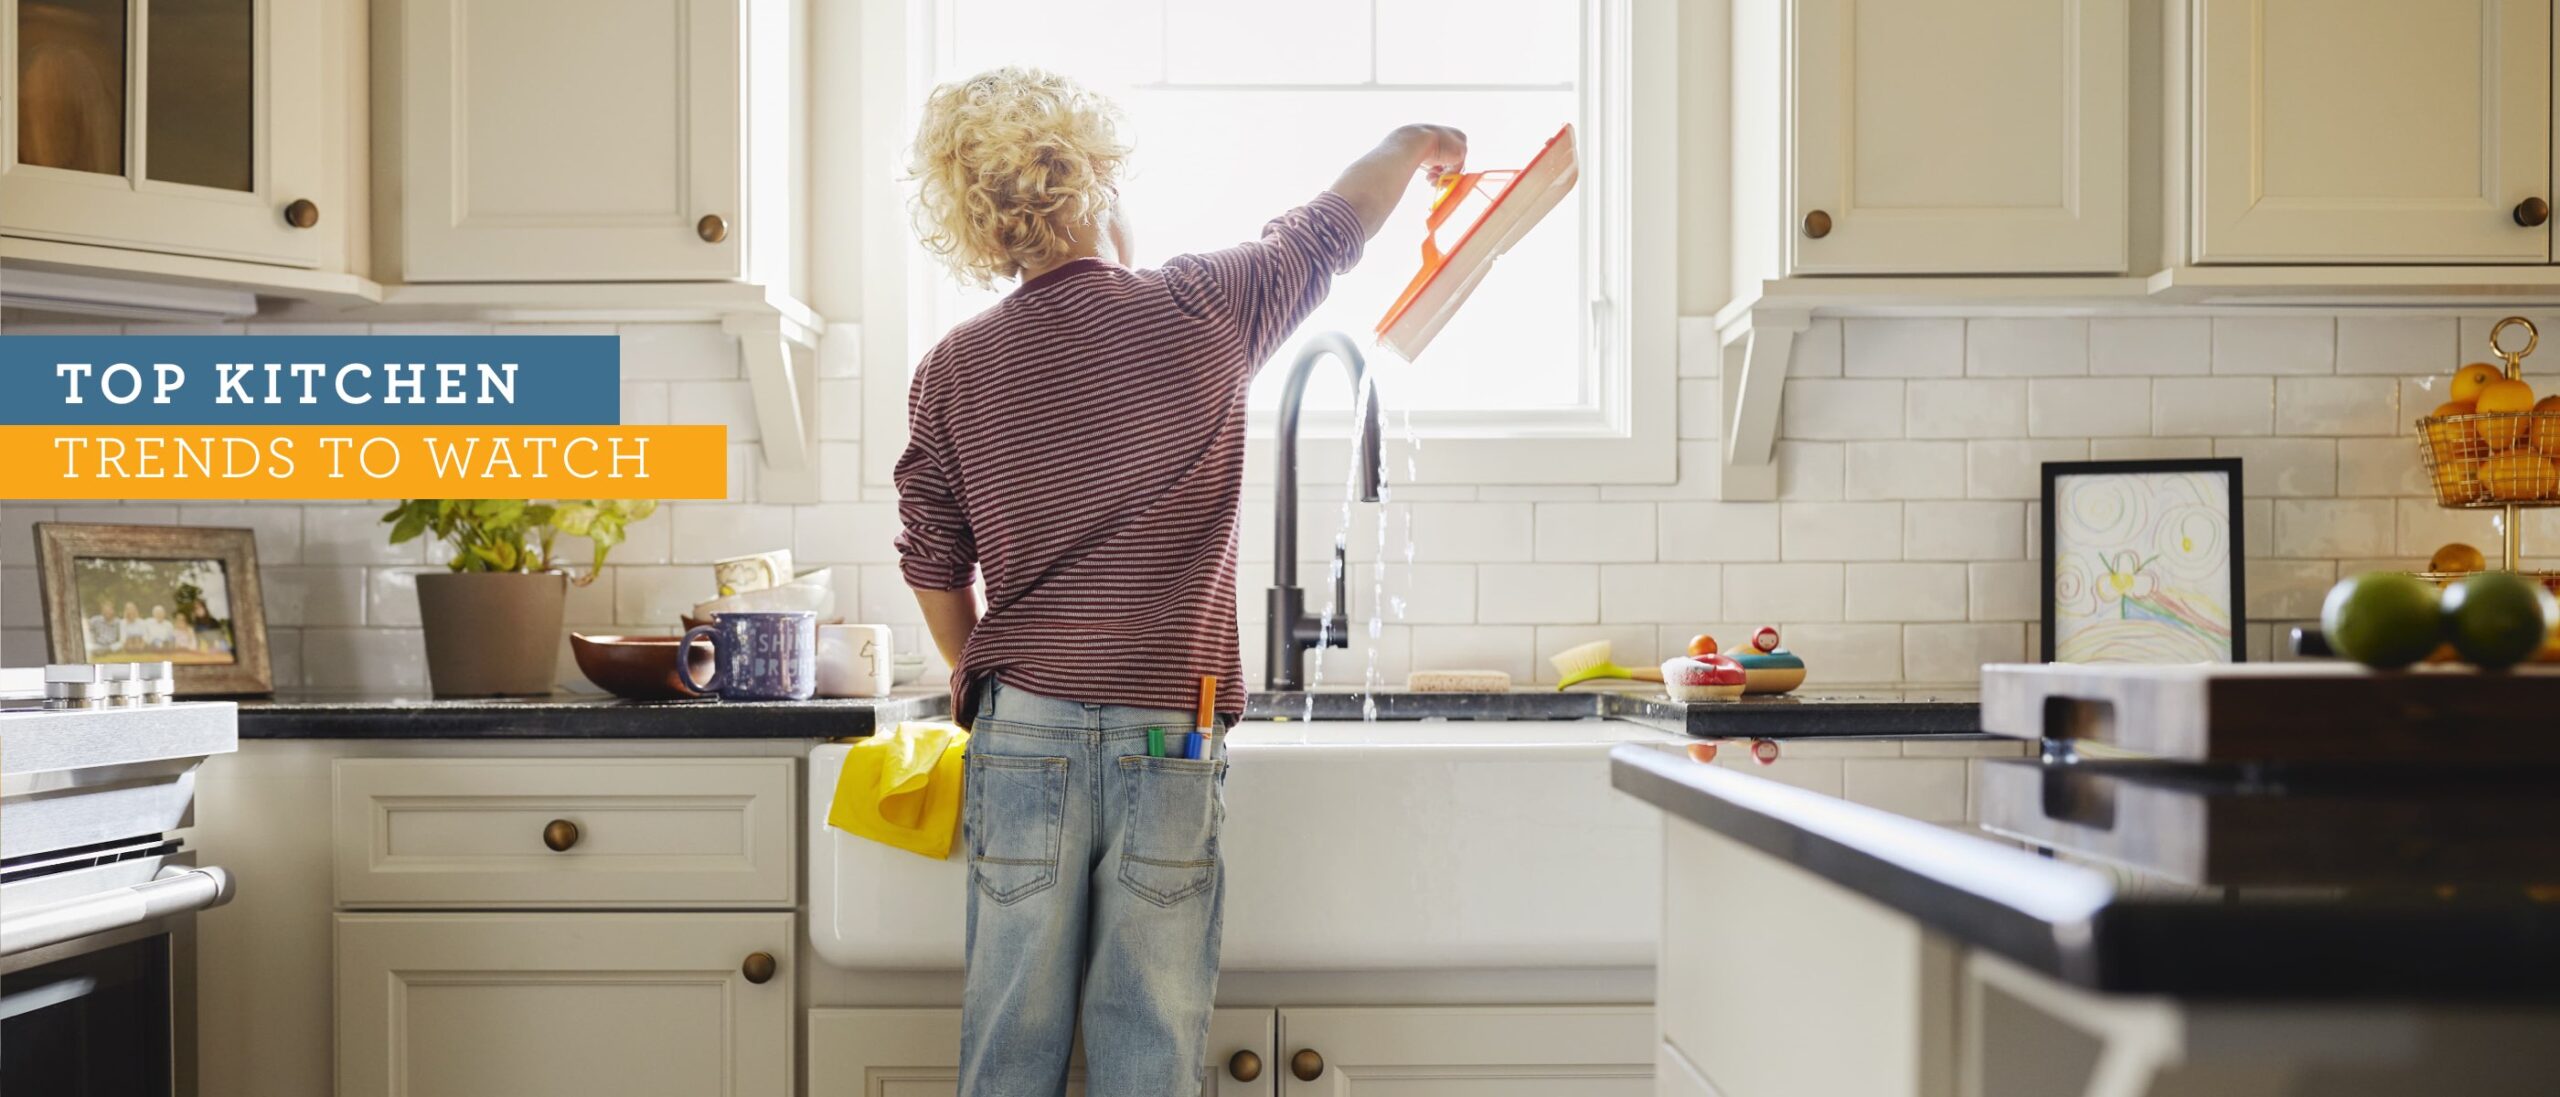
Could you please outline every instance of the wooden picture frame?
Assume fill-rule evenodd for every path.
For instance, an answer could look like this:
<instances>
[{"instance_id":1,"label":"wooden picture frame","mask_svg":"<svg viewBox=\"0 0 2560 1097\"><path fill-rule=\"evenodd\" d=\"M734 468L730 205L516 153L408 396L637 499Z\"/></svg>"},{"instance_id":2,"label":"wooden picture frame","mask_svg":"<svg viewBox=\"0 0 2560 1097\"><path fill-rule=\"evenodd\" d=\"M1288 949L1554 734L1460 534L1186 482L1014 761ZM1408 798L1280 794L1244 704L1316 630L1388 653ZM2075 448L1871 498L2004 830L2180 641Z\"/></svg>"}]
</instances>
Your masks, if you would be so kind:
<instances>
[{"instance_id":1,"label":"wooden picture frame","mask_svg":"<svg viewBox=\"0 0 2560 1097\"><path fill-rule=\"evenodd\" d=\"M169 661L175 664L175 688L180 696L264 695L274 690L253 530L205 527L40 523L35 526L49 658L54 663Z\"/></svg>"},{"instance_id":2,"label":"wooden picture frame","mask_svg":"<svg viewBox=\"0 0 2560 1097\"><path fill-rule=\"evenodd\" d=\"M2042 661L2166 663L2246 662L2246 607L2243 467L2236 457L2043 463L2039 555ZM2068 493L2074 514L2058 517L2057 506Z\"/></svg>"}]
</instances>

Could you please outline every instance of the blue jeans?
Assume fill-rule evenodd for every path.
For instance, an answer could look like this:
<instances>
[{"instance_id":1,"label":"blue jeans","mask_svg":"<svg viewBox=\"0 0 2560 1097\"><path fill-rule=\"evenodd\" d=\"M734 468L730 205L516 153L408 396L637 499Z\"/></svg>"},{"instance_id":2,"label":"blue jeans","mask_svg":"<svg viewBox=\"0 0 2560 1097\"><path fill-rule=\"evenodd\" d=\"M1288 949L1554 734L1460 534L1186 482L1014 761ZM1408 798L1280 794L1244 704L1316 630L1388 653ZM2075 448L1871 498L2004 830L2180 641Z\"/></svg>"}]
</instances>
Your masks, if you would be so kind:
<instances>
[{"instance_id":1,"label":"blue jeans","mask_svg":"<svg viewBox=\"0 0 2560 1097\"><path fill-rule=\"evenodd\" d=\"M1169 754L1175 754L1194 717L1186 712L1062 701L989 681L968 746L965 832L971 863L959 1094L963 1097L1056 1097L1063 1094L1075 1032L1081 1022L1089 1093L1101 1097L1188 1097L1201 1091L1219 956L1223 878L1217 838L1223 821L1224 741L1220 736L1208 761L1148 756L1147 728L1165 728Z\"/></svg>"}]
</instances>

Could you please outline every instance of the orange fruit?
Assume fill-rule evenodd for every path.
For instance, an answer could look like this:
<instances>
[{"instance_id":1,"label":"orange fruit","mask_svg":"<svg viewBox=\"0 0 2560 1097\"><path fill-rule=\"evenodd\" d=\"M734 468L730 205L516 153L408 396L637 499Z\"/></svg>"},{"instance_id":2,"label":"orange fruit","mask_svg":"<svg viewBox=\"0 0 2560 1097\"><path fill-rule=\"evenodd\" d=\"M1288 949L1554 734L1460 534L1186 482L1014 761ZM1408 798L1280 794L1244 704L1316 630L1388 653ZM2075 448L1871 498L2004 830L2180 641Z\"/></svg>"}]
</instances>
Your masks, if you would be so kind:
<instances>
[{"instance_id":1,"label":"orange fruit","mask_svg":"<svg viewBox=\"0 0 2560 1097\"><path fill-rule=\"evenodd\" d=\"M2482 498L2483 490L2478 474L2480 462L2461 458L2439 459L2434 466L2435 483L2440 502L2451 504L2469 503Z\"/></svg>"},{"instance_id":2,"label":"orange fruit","mask_svg":"<svg viewBox=\"0 0 2560 1097\"><path fill-rule=\"evenodd\" d=\"M2456 542L2444 545L2433 554L2428 568L2430 572L2447 573L2464 573L2486 570L2485 555L2477 548L2465 543Z\"/></svg>"},{"instance_id":3,"label":"orange fruit","mask_svg":"<svg viewBox=\"0 0 2560 1097\"><path fill-rule=\"evenodd\" d=\"M2534 418L2530 438L2535 449L2545 456L2560 458L2560 395L2541 398L2533 407Z\"/></svg>"},{"instance_id":4,"label":"orange fruit","mask_svg":"<svg viewBox=\"0 0 2560 1097\"><path fill-rule=\"evenodd\" d=\"M2551 459L2526 451L2500 453L2480 463L2478 477L2490 498L2502 501L2534 500L2551 496L2560 485L2560 469L2556 469Z\"/></svg>"},{"instance_id":5,"label":"orange fruit","mask_svg":"<svg viewBox=\"0 0 2560 1097\"><path fill-rule=\"evenodd\" d=\"M2512 417L2484 419L2476 423L2476 429L2483 442L2494 450L2508 450L2529 438L2531 420L2520 413L2529 412L2536 405L2532 388L2523 381L2502 379L2482 387L2475 405L2478 413L2503 415Z\"/></svg>"},{"instance_id":6,"label":"orange fruit","mask_svg":"<svg viewBox=\"0 0 2560 1097\"><path fill-rule=\"evenodd\" d=\"M2441 464L2460 458L2475 442L2477 437L2470 422L2429 422L2424 427L2425 436L2431 447L2436 461ZM2428 418L2438 420L2473 414L2476 410L2472 402L2452 401L2438 406L2430 413Z\"/></svg>"},{"instance_id":7,"label":"orange fruit","mask_svg":"<svg viewBox=\"0 0 2560 1097\"><path fill-rule=\"evenodd\" d=\"M2479 394L2487 384L2504 379L2504 374L2498 367L2485 363L2471 363L2462 367L2453 375L2449 399L2456 402L2468 402L2476 400Z\"/></svg>"}]
</instances>

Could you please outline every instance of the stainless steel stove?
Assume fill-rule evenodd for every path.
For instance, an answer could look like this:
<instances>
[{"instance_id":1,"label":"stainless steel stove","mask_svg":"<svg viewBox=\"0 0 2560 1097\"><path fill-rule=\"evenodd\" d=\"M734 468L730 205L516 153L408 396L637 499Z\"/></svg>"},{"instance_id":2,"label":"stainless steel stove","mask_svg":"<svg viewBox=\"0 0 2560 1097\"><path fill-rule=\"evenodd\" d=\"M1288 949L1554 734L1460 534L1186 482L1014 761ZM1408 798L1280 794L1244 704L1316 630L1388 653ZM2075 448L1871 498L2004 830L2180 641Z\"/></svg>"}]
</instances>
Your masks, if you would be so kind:
<instances>
[{"instance_id":1,"label":"stainless steel stove","mask_svg":"<svg viewBox=\"0 0 2560 1097\"><path fill-rule=\"evenodd\" d=\"M194 777L204 758L237 749L237 707L229 702L183 702L170 699L168 663L141 663L0 670L0 1092L66 1097L183 1097L194 1092L193 913L229 901L232 881L221 868L199 866L179 831L192 825Z\"/></svg>"}]
</instances>

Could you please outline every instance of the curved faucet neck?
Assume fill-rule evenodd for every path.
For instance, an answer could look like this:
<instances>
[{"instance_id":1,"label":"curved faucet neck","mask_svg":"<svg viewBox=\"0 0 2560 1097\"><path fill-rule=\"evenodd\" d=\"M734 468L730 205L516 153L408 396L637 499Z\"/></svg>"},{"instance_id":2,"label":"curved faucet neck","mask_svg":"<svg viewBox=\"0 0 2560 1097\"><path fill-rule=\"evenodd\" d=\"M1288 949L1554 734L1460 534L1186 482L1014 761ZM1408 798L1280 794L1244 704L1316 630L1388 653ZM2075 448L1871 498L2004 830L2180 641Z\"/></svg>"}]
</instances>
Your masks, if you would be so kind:
<instances>
[{"instance_id":1,"label":"curved faucet neck","mask_svg":"<svg viewBox=\"0 0 2560 1097\"><path fill-rule=\"evenodd\" d=\"M1365 360L1351 340L1340 332L1324 332L1310 338L1290 366L1284 382L1276 423L1275 528L1276 586L1294 586L1297 580L1298 440L1305 389L1317 362L1328 355L1342 360L1351 381L1358 420L1354 455L1357 498L1364 502L1378 502L1382 493L1380 407L1366 373Z\"/></svg>"}]
</instances>

